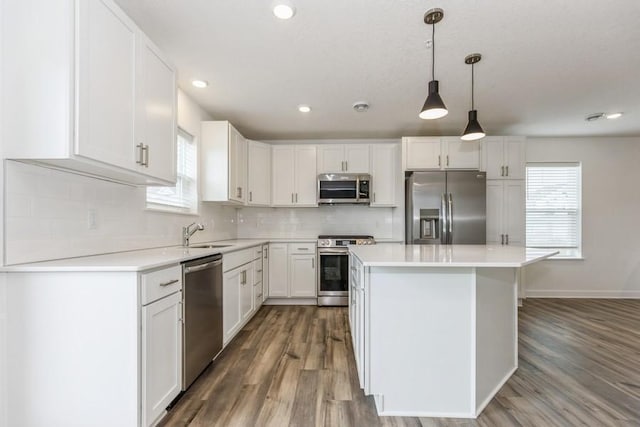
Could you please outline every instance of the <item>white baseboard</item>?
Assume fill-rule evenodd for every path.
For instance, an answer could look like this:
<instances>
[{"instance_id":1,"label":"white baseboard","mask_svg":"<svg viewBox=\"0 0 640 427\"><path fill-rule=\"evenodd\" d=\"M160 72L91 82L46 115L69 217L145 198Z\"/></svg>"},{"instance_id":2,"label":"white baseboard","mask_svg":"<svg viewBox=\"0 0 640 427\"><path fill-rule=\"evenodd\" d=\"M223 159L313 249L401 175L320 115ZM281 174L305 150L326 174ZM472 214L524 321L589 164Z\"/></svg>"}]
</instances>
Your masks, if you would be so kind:
<instances>
[{"instance_id":1,"label":"white baseboard","mask_svg":"<svg viewBox=\"0 0 640 427\"><path fill-rule=\"evenodd\" d=\"M584 299L588 298L617 299L640 299L640 290L609 290L603 291L599 290L595 291L591 290L526 290L526 294L527 298L580 298Z\"/></svg>"}]
</instances>

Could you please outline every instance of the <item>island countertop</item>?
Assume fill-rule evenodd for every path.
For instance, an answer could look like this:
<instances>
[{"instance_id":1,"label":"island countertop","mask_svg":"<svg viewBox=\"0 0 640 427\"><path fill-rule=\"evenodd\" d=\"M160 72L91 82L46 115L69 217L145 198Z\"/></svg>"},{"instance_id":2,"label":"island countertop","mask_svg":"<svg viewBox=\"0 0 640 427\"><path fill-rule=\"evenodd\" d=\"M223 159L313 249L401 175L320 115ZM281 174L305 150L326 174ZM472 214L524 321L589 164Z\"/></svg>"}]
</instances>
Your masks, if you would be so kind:
<instances>
[{"instance_id":1,"label":"island countertop","mask_svg":"<svg viewBox=\"0 0 640 427\"><path fill-rule=\"evenodd\" d=\"M559 252L553 250L529 248L518 246L496 245L406 245L399 243L384 243L371 246L349 246L349 250L366 266L373 267L521 267L551 257Z\"/></svg>"}]
</instances>

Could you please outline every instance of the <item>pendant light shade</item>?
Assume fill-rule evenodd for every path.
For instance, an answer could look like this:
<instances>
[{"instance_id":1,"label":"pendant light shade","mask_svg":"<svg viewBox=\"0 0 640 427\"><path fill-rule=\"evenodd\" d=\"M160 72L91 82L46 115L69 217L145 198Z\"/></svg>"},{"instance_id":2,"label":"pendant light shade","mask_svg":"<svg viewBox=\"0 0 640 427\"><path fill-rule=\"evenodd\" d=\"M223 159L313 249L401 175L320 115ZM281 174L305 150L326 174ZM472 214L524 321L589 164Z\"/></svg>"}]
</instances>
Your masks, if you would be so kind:
<instances>
[{"instance_id":1,"label":"pendant light shade","mask_svg":"<svg viewBox=\"0 0 640 427\"><path fill-rule=\"evenodd\" d=\"M434 78L435 70L435 24L441 21L444 15L442 9L437 8L429 10L425 15L424 20L425 23L432 26L432 78L429 84L428 96L419 115L421 119L437 119L447 115L448 111L442 99L439 94L439 82Z\"/></svg>"},{"instance_id":2,"label":"pendant light shade","mask_svg":"<svg viewBox=\"0 0 640 427\"><path fill-rule=\"evenodd\" d=\"M423 119L437 119L445 116L449 113L438 91L439 83L436 79L429 82L429 87L428 96L425 102L419 117Z\"/></svg>"},{"instance_id":3,"label":"pendant light shade","mask_svg":"<svg viewBox=\"0 0 640 427\"><path fill-rule=\"evenodd\" d=\"M468 123L461 138L462 140L469 141L477 140L487 136L479 123L477 119L477 110L470 110L468 113Z\"/></svg>"},{"instance_id":4,"label":"pendant light shade","mask_svg":"<svg viewBox=\"0 0 640 427\"><path fill-rule=\"evenodd\" d=\"M468 123L460 139L467 141L471 141L478 140L486 136L484 131L477 119L477 111L474 107L474 64L481 60L481 55L477 53L468 55L465 59L465 63L471 65L472 67L471 105L471 109L468 113Z\"/></svg>"}]
</instances>

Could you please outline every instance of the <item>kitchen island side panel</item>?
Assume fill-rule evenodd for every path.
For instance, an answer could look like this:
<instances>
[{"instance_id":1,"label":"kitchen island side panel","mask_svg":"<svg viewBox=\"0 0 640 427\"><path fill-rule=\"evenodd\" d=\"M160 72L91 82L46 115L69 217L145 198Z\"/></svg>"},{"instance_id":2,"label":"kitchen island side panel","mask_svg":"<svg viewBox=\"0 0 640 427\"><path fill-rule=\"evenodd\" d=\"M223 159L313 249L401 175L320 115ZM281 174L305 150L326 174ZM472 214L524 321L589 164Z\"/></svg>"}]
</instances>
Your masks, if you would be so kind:
<instances>
[{"instance_id":1,"label":"kitchen island side panel","mask_svg":"<svg viewBox=\"0 0 640 427\"><path fill-rule=\"evenodd\" d=\"M366 357L368 361L368 391L375 396L379 415L471 417L475 414L475 406L473 401L475 356L474 341L475 326L474 299L475 280L473 268L422 268L370 267L366 290L367 323L365 327L365 340L369 340Z\"/></svg>"},{"instance_id":2,"label":"kitchen island side panel","mask_svg":"<svg viewBox=\"0 0 640 427\"><path fill-rule=\"evenodd\" d=\"M139 398L139 331L137 275L133 273L15 273L7 274L7 290L8 390L8 425L36 427L41 426L137 426Z\"/></svg>"}]
</instances>

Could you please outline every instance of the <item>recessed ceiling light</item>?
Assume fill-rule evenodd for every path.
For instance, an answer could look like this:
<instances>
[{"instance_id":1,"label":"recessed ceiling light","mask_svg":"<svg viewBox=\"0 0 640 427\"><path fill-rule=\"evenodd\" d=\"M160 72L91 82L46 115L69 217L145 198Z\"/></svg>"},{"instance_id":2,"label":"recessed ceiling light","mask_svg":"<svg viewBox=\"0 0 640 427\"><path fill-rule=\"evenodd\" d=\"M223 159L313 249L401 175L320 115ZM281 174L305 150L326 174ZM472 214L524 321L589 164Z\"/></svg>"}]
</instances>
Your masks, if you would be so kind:
<instances>
[{"instance_id":1,"label":"recessed ceiling light","mask_svg":"<svg viewBox=\"0 0 640 427\"><path fill-rule=\"evenodd\" d=\"M311 111L311 107L307 105L299 105L298 108L299 111L303 113L307 113Z\"/></svg>"},{"instance_id":2,"label":"recessed ceiling light","mask_svg":"<svg viewBox=\"0 0 640 427\"><path fill-rule=\"evenodd\" d=\"M192 83L193 86L197 88L205 88L208 86L208 82L203 80L193 80Z\"/></svg>"},{"instance_id":3,"label":"recessed ceiling light","mask_svg":"<svg viewBox=\"0 0 640 427\"><path fill-rule=\"evenodd\" d=\"M604 116L608 119L616 119L622 116L624 114L621 112L617 112L613 113L608 113Z\"/></svg>"},{"instance_id":4,"label":"recessed ceiling light","mask_svg":"<svg viewBox=\"0 0 640 427\"><path fill-rule=\"evenodd\" d=\"M295 13L295 8L292 6L285 4L278 4L274 6L273 11L274 15L280 19L284 20L289 19L293 17Z\"/></svg>"}]
</instances>

